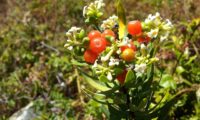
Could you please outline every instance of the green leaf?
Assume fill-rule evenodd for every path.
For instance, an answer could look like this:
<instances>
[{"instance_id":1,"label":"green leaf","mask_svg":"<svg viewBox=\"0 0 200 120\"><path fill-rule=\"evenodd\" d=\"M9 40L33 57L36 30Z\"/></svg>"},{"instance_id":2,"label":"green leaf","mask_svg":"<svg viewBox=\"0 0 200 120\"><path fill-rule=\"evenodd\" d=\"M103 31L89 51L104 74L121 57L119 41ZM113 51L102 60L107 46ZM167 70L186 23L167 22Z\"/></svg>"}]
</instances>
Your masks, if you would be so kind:
<instances>
[{"instance_id":1,"label":"green leaf","mask_svg":"<svg viewBox=\"0 0 200 120\"><path fill-rule=\"evenodd\" d=\"M82 73L82 76L85 78L86 82L87 82L93 87L98 90L102 91L106 91L110 90L110 89L96 80L94 80L90 77L84 73Z\"/></svg>"},{"instance_id":2,"label":"green leaf","mask_svg":"<svg viewBox=\"0 0 200 120\"><path fill-rule=\"evenodd\" d=\"M99 80L102 82L109 82L109 81L106 76L102 75L99 77Z\"/></svg>"},{"instance_id":3,"label":"green leaf","mask_svg":"<svg viewBox=\"0 0 200 120\"><path fill-rule=\"evenodd\" d=\"M159 85L165 88L169 88L176 89L176 83L171 75L167 74L163 75L163 76L159 84L161 84Z\"/></svg>"},{"instance_id":4,"label":"green leaf","mask_svg":"<svg viewBox=\"0 0 200 120\"><path fill-rule=\"evenodd\" d=\"M119 39L121 39L125 36L126 32L126 19L124 7L123 8L122 2L123 1L119 0L117 2L117 12L118 20L119 28L118 32L119 36Z\"/></svg>"},{"instance_id":5,"label":"green leaf","mask_svg":"<svg viewBox=\"0 0 200 120\"><path fill-rule=\"evenodd\" d=\"M129 87L134 84L132 83L134 82L136 78L135 73L131 70L130 69L127 73L125 80L125 84L124 82L125 87Z\"/></svg>"}]
</instances>

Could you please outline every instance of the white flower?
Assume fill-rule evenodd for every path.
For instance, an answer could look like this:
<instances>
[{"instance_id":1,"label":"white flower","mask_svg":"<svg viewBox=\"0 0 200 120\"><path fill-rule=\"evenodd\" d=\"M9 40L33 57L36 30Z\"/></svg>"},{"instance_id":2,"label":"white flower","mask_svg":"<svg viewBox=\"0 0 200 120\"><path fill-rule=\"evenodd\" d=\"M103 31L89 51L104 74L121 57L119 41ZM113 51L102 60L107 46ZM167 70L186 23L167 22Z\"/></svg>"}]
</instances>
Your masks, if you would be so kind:
<instances>
[{"instance_id":1,"label":"white flower","mask_svg":"<svg viewBox=\"0 0 200 120\"><path fill-rule=\"evenodd\" d=\"M110 66L120 65L119 64L119 59L110 58L109 65Z\"/></svg>"},{"instance_id":2,"label":"white flower","mask_svg":"<svg viewBox=\"0 0 200 120\"><path fill-rule=\"evenodd\" d=\"M159 30L158 28L154 29L150 29L152 30L146 34L151 38L156 38L158 34Z\"/></svg>"},{"instance_id":3,"label":"white flower","mask_svg":"<svg viewBox=\"0 0 200 120\"><path fill-rule=\"evenodd\" d=\"M141 49L146 49L146 46L143 44L141 44Z\"/></svg>"},{"instance_id":4,"label":"white flower","mask_svg":"<svg viewBox=\"0 0 200 120\"><path fill-rule=\"evenodd\" d=\"M72 27L68 30L68 33L74 33L82 29L74 26Z\"/></svg>"},{"instance_id":5,"label":"white flower","mask_svg":"<svg viewBox=\"0 0 200 120\"><path fill-rule=\"evenodd\" d=\"M123 46L129 44L131 41L132 40L127 37L125 37L122 42L121 45Z\"/></svg>"},{"instance_id":6,"label":"white flower","mask_svg":"<svg viewBox=\"0 0 200 120\"><path fill-rule=\"evenodd\" d=\"M156 12L155 17L157 18L161 18L160 15L160 13L158 12Z\"/></svg>"},{"instance_id":7,"label":"white flower","mask_svg":"<svg viewBox=\"0 0 200 120\"><path fill-rule=\"evenodd\" d=\"M136 64L135 66L135 69L134 70L138 73L139 73L143 74L145 71L147 67L148 66L144 63L140 64Z\"/></svg>"},{"instance_id":8,"label":"white flower","mask_svg":"<svg viewBox=\"0 0 200 120\"><path fill-rule=\"evenodd\" d=\"M67 32L66 31L66 35L67 37L71 36L71 33Z\"/></svg>"},{"instance_id":9,"label":"white flower","mask_svg":"<svg viewBox=\"0 0 200 120\"><path fill-rule=\"evenodd\" d=\"M101 28L105 30L106 29L111 29L113 27L115 27L113 26L117 23L118 17L115 15L113 15L106 20L104 20L101 26Z\"/></svg>"},{"instance_id":10,"label":"white flower","mask_svg":"<svg viewBox=\"0 0 200 120\"><path fill-rule=\"evenodd\" d=\"M92 67L92 68L96 68L98 66L97 61L96 59Z\"/></svg>"},{"instance_id":11,"label":"white flower","mask_svg":"<svg viewBox=\"0 0 200 120\"><path fill-rule=\"evenodd\" d=\"M170 30L173 26L170 20L168 18L165 22L165 24L161 27L165 30Z\"/></svg>"},{"instance_id":12,"label":"white flower","mask_svg":"<svg viewBox=\"0 0 200 120\"><path fill-rule=\"evenodd\" d=\"M100 9L106 5L103 3L103 0L96 0L94 3L98 10L99 9Z\"/></svg>"},{"instance_id":13,"label":"white flower","mask_svg":"<svg viewBox=\"0 0 200 120\"><path fill-rule=\"evenodd\" d=\"M88 6L85 6L83 9L83 15L85 18L87 14L92 11L96 11L93 13L98 13L101 8L105 6L105 3L104 5L103 0L97 0L95 1Z\"/></svg>"},{"instance_id":14,"label":"white flower","mask_svg":"<svg viewBox=\"0 0 200 120\"><path fill-rule=\"evenodd\" d=\"M118 54L121 54L121 49L119 49L115 52Z\"/></svg>"},{"instance_id":15,"label":"white flower","mask_svg":"<svg viewBox=\"0 0 200 120\"><path fill-rule=\"evenodd\" d=\"M149 14L149 15L145 20L144 22L147 24L148 24L153 21L156 17L154 16L151 15L153 14Z\"/></svg>"},{"instance_id":16,"label":"white flower","mask_svg":"<svg viewBox=\"0 0 200 120\"><path fill-rule=\"evenodd\" d=\"M165 36L161 36L160 39L161 43L162 42L167 39L167 38L166 34Z\"/></svg>"},{"instance_id":17,"label":"white flower","mask_svg":"<svg viewBox=\"0 0 200 120\"><path fill-rule=\"evenodd\" d=\"M111 72L108 72L107 77L108 80L112 80L113 78Z\"/></svg>"},{"instance_id":18,"label":"white flower","mask_svg":"<svg viewBox=\"0 0 200 120\"><path fill-rule=\"evenodd\" d=\"M61 82L60 85L60 87L65 87L65 83L63 82Z\"/></svg>"},{"instance_id":19,"label":"white flower","mask_svg":"<svg viewBox=\"0 0 200 120\"><path fill-rule=\"evenodd\" d=\"M144 23L148 24L152 23L156 25L157 27L160 23L161 25L161 19L163 18L160 17L160 13L156 12L156 14L154 15L150 14L145 20Z\"/></svg>"},{"instance_id":20,"label":"white flower","mask_svg":"<svg viewBox=\"0 0 200 120\"><path fill-rule=\"evenodd\" d=\"M161 35L160 38L161 43L162 42L168 39L169 33L169 31L168 31L164 34L166 35Z\"/></svg>"},{"instance_id":21,"label":"white flower","mask_svg":"<svg viewBox=\"0 0 200 120\"><path fill-rule=\"evenodd\" d=\"M72 49L73 51L73 46L70 46L66 48L71 51Z\"/></svg>"},{"instance_id":22,"label":"white flower","mask_svg":"<svg viewBox=\"0 0 200 120\"><path fill-rule=\"evenodd\" d=\"M129 71L127 70L131 70L135 67L133 66L135 65L132 64L128 65L128 66L126 70Z\"/></svg>"}]
</instances>

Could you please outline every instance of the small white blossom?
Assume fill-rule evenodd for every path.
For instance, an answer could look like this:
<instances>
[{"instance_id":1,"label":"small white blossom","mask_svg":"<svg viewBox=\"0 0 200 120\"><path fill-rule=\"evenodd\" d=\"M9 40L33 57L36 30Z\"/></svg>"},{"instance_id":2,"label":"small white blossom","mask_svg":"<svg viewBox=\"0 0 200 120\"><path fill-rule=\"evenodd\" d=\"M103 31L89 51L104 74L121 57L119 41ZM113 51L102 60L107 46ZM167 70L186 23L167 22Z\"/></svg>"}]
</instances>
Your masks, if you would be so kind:
<instances>
[{"instance_id":1,"label":"small white blossom","mask_svg":"<svg viewBox=\"0 0 200 120\"><path fill-rule=\"evenodd\" d=\"M92 68L96 68L98 66L97 61L96 59L92 67Z\"/></svg>"},{"instance_id":2,"label":"small white blossom","mask_svg":"<svg viewBox=\"0 0 200 120\"><path fill-rule=\"evenodd\" d=\"M165 34L160 36L160 41L162 42L168 39L170 33L169 32L168 30Z\"/></svg>"},{"instance_id":3,"label":"small white blossom","mask_svg":"<svg viewBox=\"0 0 200 120\"><path fill-rule=\"evenodd\" d=\"M73 51L73 46L70 46L66 48L71 51L72 49Z\"/></svg>"},{"instance_id":4,"label":"small white blossom","mask_svg":"<svg viewBox=\"0 0 200 120\"><path fill-rule=\"evenodd\" d=\"M168 18L165 22L165 24L161 27L165 30L170 30L173 26L170 20Z\"/></svg>"},{"instance_id":5,"label":"small white blossom","mask_svg":"<svg viewBox=\"0 0 200 120\"><path fill-rule=\"evenodd\" d=\"M146 46L143 44L141 44L141 49L146 49Z\"/></svg>"},{"instance_id":6,"label":"small white blossom","mask_svg":"<svg viewBox=\"0 0 200 120\"><path fill-rule=\"evenodd\" d=\"M66 31L66 35L67 37L71 36L71 33L67 32Z\"/></svg>"},{"instance_id":7,"label":"small white blossom","mask_svg":"<svg viewBox=\"0 0 200 120\"><path fill-rule=\"evenodd\" d=\"M109 66L112 66L119 65L119 59L117 59L111 58L109 62Z\"/></svg>"},{"instance_id":8,"label":"small white blossom","mask_svg":"<svg viewBox=\"0 0 200 120\"><path fill-rule=\"evenodd\" d=\"M60 85L60 87L65 87L65 83L63 82L61 82Z\"/></svg>"},{"instance_id":9,"label":"small white blossom","mask_svg":"<svg viewBox=\"0 0 200 120\"><path fill-rule=\"evenodd\" d=\"M118 54L121 54L121 49L119 49L115 52Z\"/></svg>"},{"instance_id":10,"label":"small white blossom","mask_svg":"<svg viewBox=\"0 0 200 120\"><path fill-rule=\"evenodd\" d=\"M144 23L148 24L153 23L156 25L158 25L162 22L159 20L163 19L160 17L160 13L157 12L155 15L150 14L145 20Z\"/></svg>"},{"instance_id":11,"label":"small white blossom","mask_svg":"<svg viewBox=\"0 0 200 120\"><path fill-rule=\"evenodd\" d=\"M103 3L103 0L96 0L94 3L98 10L99 9L100 9L106 5Z\"/></svg>"},{"instance_id":12,"label":"small white blossom","mask_svg":"<svg viewBox=\"0 0 200 120\"><path fill-rule=\"evenodd\" d=\"M158 12L156 12L155 17L157 18L161 18L160 15L160 13Z\"/></svg>"},{"instance_id":13,"label":"small white blossom","mask_svg":"<svg viewBox=\"0 0 200 120\"><path fill-rule=\"evenodd\" d=\"M83 11L83 15L85 18L87 14L92 11L97 11L93 13L97 13L101 8L105 6L105 3L103 3L103 0L98 0L94 1L92 4L91 2L89 6L84 6Z\"/></svg>"},{"instance_id":14,"label":"small white blossom","mask_svg":"<svg viewBox=\"0 0 200 120\"><path fill-rule=\"evenodd\" d=\"M151 15L153 14L149 14L149 15L145 20L144 22L147 24L151 23L156 17L154 16Z\"/></svg>"},{"instance_id":15,"label":"small white blossom","mask_svg":"<svg viewBox=\"0 0 200 120\"><path fill-rule=\"evenodd\" d=\"M156 38L158 34L159 30L158 28L154 29L153 29L149 32L146 34L151 38Z\"/></svg>"},{"instance_id":16,"label":"small white blossom","mask_svg":"<svg viewBox=\"0 0 200 120\"><path fill-rule=\"evenodd\" d=\"M67 31L70 33L75 33L80 30L82 29L74 26L72 27Z\"/></svg>"},{"instance_id":17,"label":"small white blossom","mask_svg":"<svg viewBox=\"0 0 200 120\"><path fill-rule=\"evenodd\" d=\"M134 70L138 73L139 73L143 74L145 71L147 67L148 66L144 63L140 64L136 64L135 66L135 69Z\"/></svg>"},{"instance_id":18,"label":"small white blossom","mask_svg":"<svg viewBox=\"0 0 200 120\"><path fill-rule=\"evenodd\" d=\"M108 72L107 77L108 80L112 80L113 78L111 72Z\"/></svg>"},{"instance_id":19,"label":"small white blossom","mask_svg":"<svg viewBox=\"0 0 200 120\"><path fill-rule=\"evenodd\" d=\"M128 65L128 66L126 70L129 71L127 70L131 70L135 67L133 66L135 65L132 64Z\"/></svg>"}]
</instances>

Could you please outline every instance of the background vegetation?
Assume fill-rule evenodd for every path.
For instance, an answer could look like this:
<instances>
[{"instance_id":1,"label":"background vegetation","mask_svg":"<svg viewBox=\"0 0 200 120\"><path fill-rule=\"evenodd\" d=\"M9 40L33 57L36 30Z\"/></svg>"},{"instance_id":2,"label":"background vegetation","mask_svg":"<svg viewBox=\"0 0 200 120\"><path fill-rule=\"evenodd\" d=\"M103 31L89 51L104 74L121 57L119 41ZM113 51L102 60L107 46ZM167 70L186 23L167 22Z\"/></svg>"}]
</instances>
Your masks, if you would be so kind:
<instances>
[{"instance_id":1,"label":"background vegetation","mask_svg":"<svg viewBox=\"0 0 200 120\"><path fill-rule=\"evenodd\" d=\"M77 80L79 76L76 71L76 68L72 65L68 55L64 47L65 39L65 33L72 25L81 26L85 26L82 14L83 6L90 2L87 0L5 0L0 0L0 119L7 119L13 114L31 102L34 102L34 110L37 115L37 119L107 119L108 113L106 106L92 100L89 96L81 91L81 87L89 87L85 83L83 79ZM159 11L162 17L171 19L175 27L174 32L164 51L160 51L163 62L157 64L159 69L167 68L164 72L169 73L177 85L176 90L165 92L171 95L177 94L178 98L170 112L167 116L172 119L191 119L196 120L200 118L200 95L196 95L200 81L200 66L199 62L200 58L200 28L199 30L200 22L199 18L200 8L200 0L195 0L124 0L124 4L126 11L128 20L138 19L143 20L149 14ZM116 12L114 5L114 0L105 0L106 4L105 14L105 18L110 15ZM189 55L184 55L185 47L188 47Z\"/></svg>"}]
</instances>

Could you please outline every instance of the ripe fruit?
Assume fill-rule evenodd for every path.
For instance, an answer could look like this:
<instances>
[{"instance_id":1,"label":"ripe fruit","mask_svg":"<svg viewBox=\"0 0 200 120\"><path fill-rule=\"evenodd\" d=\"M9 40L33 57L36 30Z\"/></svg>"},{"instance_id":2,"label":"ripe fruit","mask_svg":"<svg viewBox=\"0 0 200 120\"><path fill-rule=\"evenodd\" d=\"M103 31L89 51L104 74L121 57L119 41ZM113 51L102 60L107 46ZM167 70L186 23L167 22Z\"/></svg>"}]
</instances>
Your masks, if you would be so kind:
<instances>
[{"instance_id":1,"label":"ripe fruit","mask_svg":"<svg viewBox=\"0 0 200 120\"><path fill-rule=\"evenodd\" d=\"M138 35L142 33L142 26L140 21L134 20L136 21L130 21L128 24L128 30L129 34L134 35Z\"/></svg>"},{"instance_id":2,"label":"ripe fruit","mask_svg":"<svg viewBox=\"0 0 200 120\"><path fill-rule=\"evenodd\" d=\"M128 48L124 50L121 55L122 59L128 62L131 62L135 57L135 52L132 48Z\"/></svg>"},{"instance_id":3,"label":"ripe fruit","mask_svg":"<svg viewBox=\"0 0 200 120\"><path fill-rule=\"evenodd\" d=\"M86 50L84 53L84 60L89 63L94 63L98 56L99 55L95 53L90 50Z\"/></svg>"},{"instance_id":4,"label":"ripe fruit","mask_svg":"<svg viewBox=\"0 0 200 120\"><path fill-rule=\"evenodd\" d=\"M111 36L115 38L115 33L111 30L108 29L106 30L102 33L102 37L105 38L107 37L105 36Z\"/></svg>"},{"instance_id":5,"label":"ripe fruit","mask_svg":"<svg viewBox=\"0 0 200 120\"><path fill-rule=\"evenodd\" d=\"M96 53L100 53L106 49L106 43L107 43L105 39L100 37L96 38L95 38L90 41L90 45L89 46L92 51Z\"/></svg>"},{"instance_id":6,"label":"ripe fruit","mask_svg":"<svg viewBox=\"0 0 200 120\"><path fill-rule=\"evenodd\" d=\"M106 30L102 33L102 37L106 39L106 37L114 37L115 39L115 34L112 30L108 29ZM107 41L107 45L110 45L110 43L111 42Z\"/></svg>"},{"instance_id":7,"label":"ripe fruit","mask_svg":"<svg viewBox=\"0 0 200 120\"><path fill-rule=\"evenodd\" d=\"M125 69L123 72L117 75L117 79L121 85L122 84L123 84L125 80L127 72Z\"/></svg>"},{"instance_id":8,"label":"ripe fruit","mask_svg":"<svg viewBox=\"0 0 200 120\"><path fill-rule=\"evenodd\" d=\"M136 40L140 43L148 43L150 41L150 37L146 36L144 37L140 37Z\"/></svg>"},{"instance_id":9,"label":"ripe fruit","mask_svg":"<svg viewBox=\"0 0 200 120\"><path fill-rule=\"evenodd\" d=\"M120 47L120 48L122 52L126 49L129 48L134 49L132 50L136 51L136 47L132 42L127 45L123 46Z\"/></svg>"},{"instance_id":10,"label":"ripe fruit","mask_svg":"<svg viewBox=\"0 0 200 120\"><path fill-rule=\"evenodd\" d=\"M89 40L91 40L98 37L101 37L101 33L99 31L95 30L91 31L88 35Z\"/></svg>"}]
</instances>

